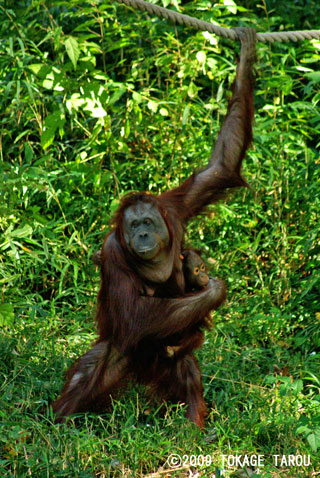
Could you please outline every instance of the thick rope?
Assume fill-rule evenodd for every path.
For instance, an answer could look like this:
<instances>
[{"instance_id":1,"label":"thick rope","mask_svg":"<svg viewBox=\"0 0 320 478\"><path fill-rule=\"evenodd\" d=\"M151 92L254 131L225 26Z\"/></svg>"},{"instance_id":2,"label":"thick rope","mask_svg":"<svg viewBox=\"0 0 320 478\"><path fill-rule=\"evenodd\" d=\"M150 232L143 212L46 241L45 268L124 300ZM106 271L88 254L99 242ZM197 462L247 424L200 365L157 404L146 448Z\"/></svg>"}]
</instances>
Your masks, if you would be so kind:
<instances>
[{"instance_id":1,"label":"thick rope","mask_svg":"<svg viewBox=\"0 0 320 478\"><path fill-rule=\"evenodd\" d=\"M119 2L150 13L166 19L176 23L185 25L201 31L207 31L229 39L237 40L238 37L235 31L206 22L187 15L176 12L150 3L143 0L116 0ZM320 39L320 30L301 30L299 31L278 32L266 33L257 33L257 40L264 42L273 42L278 41L278 42L301 41L305 39Z\"/></svg>"}]
</instances>

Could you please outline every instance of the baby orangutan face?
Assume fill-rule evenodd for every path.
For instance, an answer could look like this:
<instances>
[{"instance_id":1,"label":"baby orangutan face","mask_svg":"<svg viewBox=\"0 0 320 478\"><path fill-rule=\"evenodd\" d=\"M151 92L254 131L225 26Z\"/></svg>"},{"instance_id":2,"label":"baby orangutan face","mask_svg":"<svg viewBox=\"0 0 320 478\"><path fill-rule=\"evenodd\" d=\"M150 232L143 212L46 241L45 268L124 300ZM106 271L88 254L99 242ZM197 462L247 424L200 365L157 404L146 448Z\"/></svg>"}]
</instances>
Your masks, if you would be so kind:
<instances>
[{"instance_id":1,"label":"baby orangutan face","mask_svg":"<svg viewBox=\"0 0 320 478\"><path fill-rule=\"evenodd\" d=\"M186 291L193 291L200 290L207 286L209 279L205 264L199 254L192 250L188 250L183 252L184 258L183 263L184 274L186 283Z\"/></svg>"}]
</instances>

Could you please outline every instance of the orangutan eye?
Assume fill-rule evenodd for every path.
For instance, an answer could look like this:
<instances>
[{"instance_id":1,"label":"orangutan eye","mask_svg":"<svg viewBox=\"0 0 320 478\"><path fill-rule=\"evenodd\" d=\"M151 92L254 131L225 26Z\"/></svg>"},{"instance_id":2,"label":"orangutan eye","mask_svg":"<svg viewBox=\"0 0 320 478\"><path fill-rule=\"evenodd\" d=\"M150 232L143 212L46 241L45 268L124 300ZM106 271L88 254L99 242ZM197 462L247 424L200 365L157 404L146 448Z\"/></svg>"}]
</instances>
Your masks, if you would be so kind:
<instances>
[{"instance_id":1,"label":"orangutan eye","mask_svg":"<svg viewBox=\"0 0 320 478\"><path fill-rule=\"evenodd\" d=\"M132 222L131 225L131 229L135 229L138 225L138 220L137 222L136 220Z\"/></svg>"},{"instance_id":2,"label":"orangutan eye","mask_svg":"<svg viewBox=\"0 0 320 478\"><path fill-rule=\"evenodd\" d=\"M194 274L197 275L199 274L199 269L200 268L196 267L194 269Z\"/></svg>"},{"instance_id":3,"label":"orangutan eye","mask_svg":"<svg viewBox=\"0 0 320 478\"><path fill-rule=\"evenodd\" d=\"M201 271L205 271L205 266L203 263L200 268Z\"/></svg>"},{"instance_id":4,"label":"orangutan eye","mask_svg":"<svg viewBox=\"0 0 320 478\"><path fill-rule=\"evenodd\" d=\"M151 220L148 218L146 218L143 223L145 223L143 224L147 226L151 225Z\"/></svg>"}]
</instances>

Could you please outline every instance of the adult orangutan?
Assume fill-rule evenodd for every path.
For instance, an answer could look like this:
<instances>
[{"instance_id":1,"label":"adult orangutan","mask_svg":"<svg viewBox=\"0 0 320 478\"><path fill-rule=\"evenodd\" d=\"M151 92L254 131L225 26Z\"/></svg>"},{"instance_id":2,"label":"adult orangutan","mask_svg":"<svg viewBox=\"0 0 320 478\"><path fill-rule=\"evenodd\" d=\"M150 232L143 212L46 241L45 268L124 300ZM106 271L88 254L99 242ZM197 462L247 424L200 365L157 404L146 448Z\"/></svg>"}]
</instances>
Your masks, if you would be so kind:
<instances>
[{"instance_id":1,"label":"adult orangutan","mask_svg":"<svg viewBox=\"0 0 320 478\"><path fill-rule=\"evenodd\" d=\"M93 348L78 360L68 372L68 378L60 397L52 406L59 422L74 412L104 409L110 402L110 398L129 379L148 385L153 393L163 399L187 404L187 417L198 425L203 427L206 410L200 372L192 351L203 343L202 327L208 326L206 318L211 310L215 309L224 301L226 294L224 281L210 278L204 289L193 292L186 292L182 248L185 225L189 219L203 211L205 207L221 198L226 189L246 185L240 173L242 161L252 138L253 102L253 79L252 68L254 63L256 38L254 30L240 27L236 31L241 41L241 52L231 102L211 158L206 168L195 173L181 185L158 196L147 193L131 194L123 199L113 219L111 232L107 235L101 251L101 286L98 298L97 319L99 338ZM168 357L167 347L177 347L178 352Z\"/></svg>"}]
</instances>

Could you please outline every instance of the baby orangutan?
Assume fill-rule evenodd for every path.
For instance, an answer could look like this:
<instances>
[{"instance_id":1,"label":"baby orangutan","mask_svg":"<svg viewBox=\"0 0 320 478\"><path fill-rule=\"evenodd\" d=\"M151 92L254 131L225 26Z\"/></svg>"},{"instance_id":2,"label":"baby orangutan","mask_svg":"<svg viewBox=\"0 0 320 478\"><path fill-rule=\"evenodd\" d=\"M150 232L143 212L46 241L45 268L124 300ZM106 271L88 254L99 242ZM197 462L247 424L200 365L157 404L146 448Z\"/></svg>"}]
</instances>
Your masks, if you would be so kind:
<instances>
[{"instance_id":1,"label":"baby orangutan","mask_svg":"<svg viewBox=\"0 0 320 478\"><path fill-rule=\"evenodd\" d=\"M184 258L183 263L183 269L186 285L186 292L194 292L202 289L207 286L209 281L209 277L207 273L206 266L200 255L196 252L192 250L185 250L182 254Z\"/></svg>"},{"instance_id":2,"label":"baby orangutan","mask_svg":"<svg viewBox=\"0 0 320 478\"><path fill-rule=\"evenodd\" d=\"M183 270L185 279L186 287L186 292L195 292L200 290L207 286L209 279L206 266L204 262L199 254L193 250L186 250L182 252L183 260ZM180 345L174 346L170 345L166 347L166 353L168 357L173 357L180 349Z\"/></svg>"}]
</instances>

